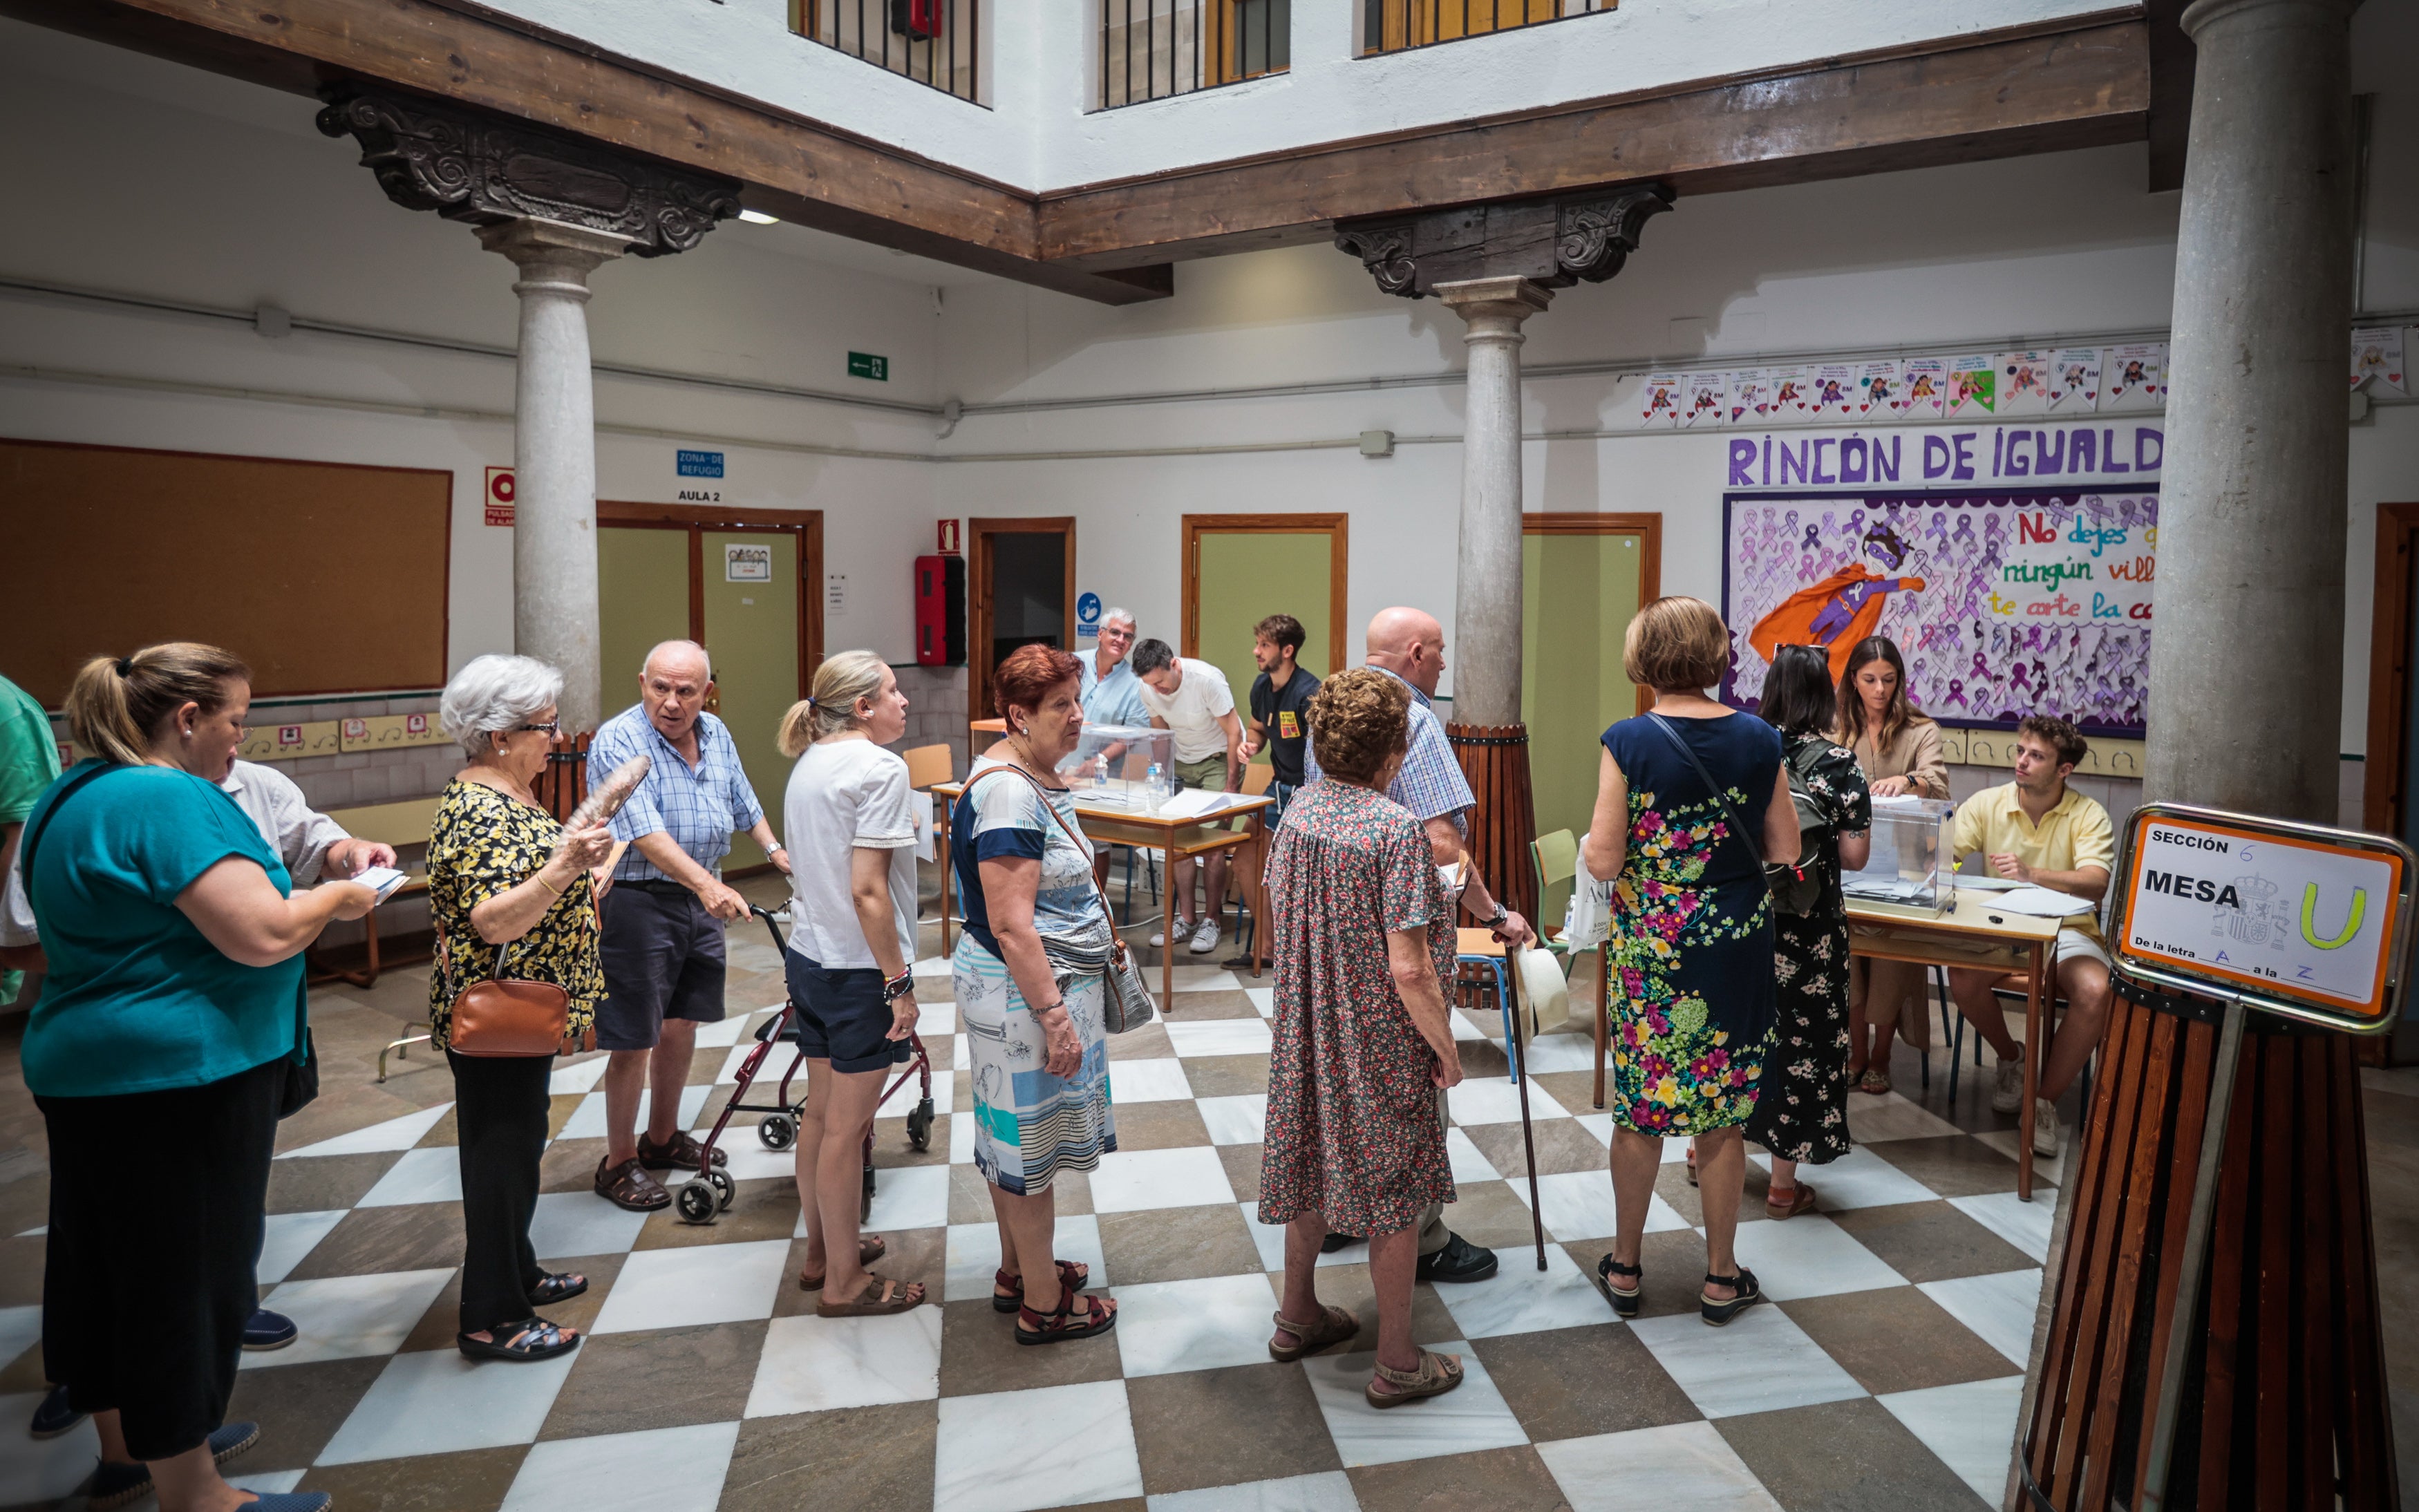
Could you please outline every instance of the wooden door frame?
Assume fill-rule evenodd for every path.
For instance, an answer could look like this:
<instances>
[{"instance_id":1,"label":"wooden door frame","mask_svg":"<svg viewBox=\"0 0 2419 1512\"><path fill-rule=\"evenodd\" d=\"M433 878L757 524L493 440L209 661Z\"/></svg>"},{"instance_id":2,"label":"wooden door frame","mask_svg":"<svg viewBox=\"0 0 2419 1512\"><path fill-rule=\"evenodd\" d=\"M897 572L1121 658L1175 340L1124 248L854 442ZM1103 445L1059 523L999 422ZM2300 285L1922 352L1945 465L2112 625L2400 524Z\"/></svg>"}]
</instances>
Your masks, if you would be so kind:
<instances>
[{"instance_id":1,"label":"wooden door frame","mask_svg":"<svg viewBox=\"0 0 2419 1512\"><path fill-rule=\"evenodd\" d=\"M799 698L807 697L824 650L824 599L819 583L823 563L823 511L742 507L716 504L654 503L598 500L595 515L599 527L676 530L687 532L689 639L704 644L702 534L708 531L790 533L799 535L800 609L798 633Z\"/></svg>"},{"instance_id":2,"label":"wooden door frame","mask_svg":"<svg viewBox=\"0 0 2419 1512\"><path fill-rule=\"evenodd\" d=\"M1348 567L1348 516L1341 513L1293 513L1289 514L1255 514L1183 515L1180 563L1181 640L1179 655L1199 657L1199 543L1205 534L1242 533L1247 534L1289 533L1328 535L1331 543L1328 675L1346 668Z\"/></svg>"},{"instance_id":3,"label":"wooden door frame","mask_svg":"<svg viewBox=\"0 0 2419 1512\"><path fill-rule=\"evenodd\" d=\"M966 522L968 570L967 579L967 619L968 711L972 721L998 717L990 704L992 677L993 536L1010 533L1060 534L1064 539L1064 582L1062 599L1062 646L1071 652L1074 650L1077 529L1075 517L968 517Z\"/></svg>"},{"instance_id":4,"label":"wooden door frame","mask_svg":"<svg viewBox=\"0 0 2419 1512\"><path fill-rule=\"evenodd\" d=\"M1662 513L1527 513L1522 516L1523 535L1582 535L1640 534L1641 541L1640 600L1641 607L1660 596L1659 577L1663 522ZM1638 713L1643 715L1653 706L1654 695L1650 688L1637 688Z\"/></svg>"},{"instance_id":5,"label":"wooden door frame","mask_svg":"<svg viewBox=\"0 0 2419 1512\"><path fill-rule=\"evenodd\" d=\"M2410 650L2414 609L2411 591L2414 547L2419 547L2419 502L2382 502L2378 505L2369 666L2368 722L2364 761L2363 826L2380 833L2400 835L2404 815L2413 795L2402 790L2411 687Z\"/></svg>"}]
</instances>

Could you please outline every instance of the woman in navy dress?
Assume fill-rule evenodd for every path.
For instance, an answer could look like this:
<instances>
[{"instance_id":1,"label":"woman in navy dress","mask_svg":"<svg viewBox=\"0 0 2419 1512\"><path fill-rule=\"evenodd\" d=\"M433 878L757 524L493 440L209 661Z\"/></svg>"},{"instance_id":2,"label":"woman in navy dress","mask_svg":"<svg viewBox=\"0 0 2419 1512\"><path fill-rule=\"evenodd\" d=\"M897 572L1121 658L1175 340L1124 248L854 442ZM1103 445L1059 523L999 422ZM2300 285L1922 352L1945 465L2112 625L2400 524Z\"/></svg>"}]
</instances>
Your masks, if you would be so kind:
<instances>
[{"instance_id":1,"label":"woman in navy dress","mask_svg":"<svg viewBox=\"0 0 2419 1512\"><path fill-rule=\"evenodd\" d=\"M1637 1314L1642 1285L1639 1256L1664 1136L1695 1138L1707 1242L1707 1271L1700 1311L1717 1326L1762 1298L1753 1274L1736 1264L1733 1245L1746 1163L1741 1130L1752 1113L1774 1017L1774 923L1762 865L1767 857L1796 857L1799 840L1775 729L1705 697L1729 662L1729 634L1712 606L1691 597L1664 597L1645 607L1627 627L1624 664L1630 680L1657 693L1653 713L1615 723L1604 733L1598 800L1583 856L1592 876L1615 882L1610 949L1614 1138L1610 1162L1618 1215L1616 1245L1598 1266L1596 1280L1622 1317Z\"/></svg>"}]
</instances>

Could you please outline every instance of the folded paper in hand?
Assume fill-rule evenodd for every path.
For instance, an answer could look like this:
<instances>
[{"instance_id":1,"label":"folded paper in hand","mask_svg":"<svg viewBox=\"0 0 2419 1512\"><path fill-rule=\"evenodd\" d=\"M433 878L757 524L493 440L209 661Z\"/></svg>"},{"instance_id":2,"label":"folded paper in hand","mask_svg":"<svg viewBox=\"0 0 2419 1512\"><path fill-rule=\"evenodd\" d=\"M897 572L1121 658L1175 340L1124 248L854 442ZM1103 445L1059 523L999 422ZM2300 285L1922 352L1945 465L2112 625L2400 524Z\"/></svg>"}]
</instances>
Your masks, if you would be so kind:
<instances>
[{"instance_id":1,"label":"folded paper in hand","mask_svg":"<svg viewBox=\"0 0 2419 1512\"><path fill-rule=\"evenodd\" d=\"M365 869L348 880L369 887L375 892L377 902L383 903L408 880L407 872L392 868L372 866Z\"/></svg>"}]
</instances>

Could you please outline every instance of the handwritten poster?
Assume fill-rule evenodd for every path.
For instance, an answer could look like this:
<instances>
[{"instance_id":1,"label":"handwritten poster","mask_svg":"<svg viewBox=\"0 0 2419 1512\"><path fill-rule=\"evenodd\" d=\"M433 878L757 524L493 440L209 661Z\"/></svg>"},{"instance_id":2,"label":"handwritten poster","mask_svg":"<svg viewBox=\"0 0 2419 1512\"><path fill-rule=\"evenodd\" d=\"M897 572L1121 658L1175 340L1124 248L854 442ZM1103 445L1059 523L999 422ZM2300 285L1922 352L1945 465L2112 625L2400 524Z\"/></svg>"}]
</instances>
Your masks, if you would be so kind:
<instances>
[{"instance_id":1,"label":"handwritten poster","mask_svg":"<svg viewBox=\"0 0 2419 1512\"><path fill-rule=\"evenodd\" d=\"M1778 645L1812 643L1831 647L1836 677L1857 640L1888 635L1907 660L1909 700L1944 724L2007 728L2028 713L2057 714L2092 733L2138 737L2143 730L2157 552L2157 471L2165 440L2156 426L2131 424L1743 438L1733 440L1725 505L1724 613L1736 653L1721 696L1735 706L1753 709Z\"/></svg>"}]
</instances>

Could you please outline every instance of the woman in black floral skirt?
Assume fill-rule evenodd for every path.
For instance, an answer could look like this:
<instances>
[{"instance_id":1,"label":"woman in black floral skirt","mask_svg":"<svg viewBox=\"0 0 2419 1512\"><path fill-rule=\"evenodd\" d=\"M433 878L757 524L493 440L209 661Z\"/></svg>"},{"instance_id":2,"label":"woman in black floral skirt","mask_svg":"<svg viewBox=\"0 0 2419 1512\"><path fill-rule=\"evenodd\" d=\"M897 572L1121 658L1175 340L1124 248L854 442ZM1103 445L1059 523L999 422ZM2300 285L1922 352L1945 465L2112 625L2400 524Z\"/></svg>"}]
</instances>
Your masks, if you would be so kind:
<instances>
[{"instance_id":1,"label":"woman in black floral skirt","mask_svg":"<svg viewBox=\"0 0 2419 1512\"><path fill-rule=\"evenodd\" d=\"M1815 1208L1812 1185L1796 1180L1799 1164L1825 1165L1851 1149L1846 1113L1849 1089L1849 932L1841 888L1841 868L1860 869L1868 856L1871 804L1867 782L1851 751L1833 743L1827 732L1837 710L1827 657L1819 646L1780 646L1764 685L1759 712L1782 733L1784 760L1795 787L1809 796L1826 823L1805 832L1821 881L1820 897L1805 916L1776 912L1776 1013L1757 1103L1745 1136L1772 1153L1767 1215L1780 1220Z\"/></svg>"}]
</instances>

